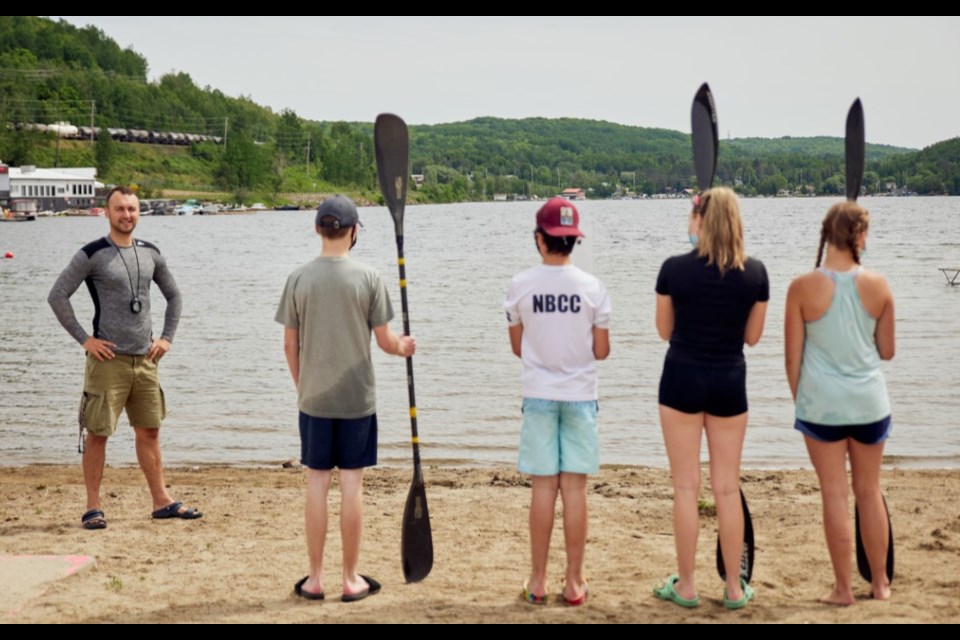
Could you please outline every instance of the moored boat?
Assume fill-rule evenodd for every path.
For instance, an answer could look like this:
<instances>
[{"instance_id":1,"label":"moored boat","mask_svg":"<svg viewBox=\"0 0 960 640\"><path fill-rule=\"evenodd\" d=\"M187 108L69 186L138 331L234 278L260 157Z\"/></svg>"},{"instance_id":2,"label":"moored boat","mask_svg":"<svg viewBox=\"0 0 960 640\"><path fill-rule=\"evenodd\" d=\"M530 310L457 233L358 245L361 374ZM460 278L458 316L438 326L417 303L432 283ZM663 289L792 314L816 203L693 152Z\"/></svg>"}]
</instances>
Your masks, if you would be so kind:
<instances>
[{"instance_id":1,"label":"moored boat","mask_svg":"<svg viewBox=\"0 0 960 640\"><path fill-rule=\"evenodd\" d=\"M7 211L0 209L0 222L23 222L36 220L36 215L32 213L24 213L7 210Z\"/></svg>"}]
</instances>

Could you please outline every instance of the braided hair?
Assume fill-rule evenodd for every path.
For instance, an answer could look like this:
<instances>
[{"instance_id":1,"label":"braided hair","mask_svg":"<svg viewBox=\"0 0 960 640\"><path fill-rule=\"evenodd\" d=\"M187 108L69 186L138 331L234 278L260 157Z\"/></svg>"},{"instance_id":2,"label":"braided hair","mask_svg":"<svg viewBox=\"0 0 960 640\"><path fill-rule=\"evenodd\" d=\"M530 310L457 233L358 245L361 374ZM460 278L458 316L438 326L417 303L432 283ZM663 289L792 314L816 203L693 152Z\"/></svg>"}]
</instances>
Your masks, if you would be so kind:
<instances>
[{"instance_id":1,"label":"braided hair","mask_svg":"<svg viewBox=\"0 0 960 640\"><path fill-rule=\"evenodd\" d=\"M856 241L860 235L869 229L869 215L868 211L854 202L848 201L837 204L830 208L822 223L821 234L816 263L816 268L821 265L826 243L841 249L850 249L855 264L860 264L860 252Z\"/></svg>"}]
</instances>

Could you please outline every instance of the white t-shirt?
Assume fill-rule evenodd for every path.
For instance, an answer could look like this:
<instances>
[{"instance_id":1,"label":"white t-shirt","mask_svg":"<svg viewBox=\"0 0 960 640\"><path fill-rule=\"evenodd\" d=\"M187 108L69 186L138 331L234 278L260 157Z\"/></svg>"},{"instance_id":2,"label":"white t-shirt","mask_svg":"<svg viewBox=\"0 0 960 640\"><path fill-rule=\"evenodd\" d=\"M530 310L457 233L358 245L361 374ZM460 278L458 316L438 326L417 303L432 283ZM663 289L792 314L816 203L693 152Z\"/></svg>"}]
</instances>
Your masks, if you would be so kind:
<instances>
[{"instance_id":1,"label":"white t-shirt","mask_svg":"<svg viewBox=\"0 0 960 640\"><path fill-rule=\"evenodd\" d=\"M508 326L523 325L521 348L523 397L565 401L589 401L598 399L595 357L593 351L593 327L608 329L611 307L607 290L597 278L572 265L558 266L539 265L514 276L508 290L505 303Z\"/></svg>"}]
</instances>

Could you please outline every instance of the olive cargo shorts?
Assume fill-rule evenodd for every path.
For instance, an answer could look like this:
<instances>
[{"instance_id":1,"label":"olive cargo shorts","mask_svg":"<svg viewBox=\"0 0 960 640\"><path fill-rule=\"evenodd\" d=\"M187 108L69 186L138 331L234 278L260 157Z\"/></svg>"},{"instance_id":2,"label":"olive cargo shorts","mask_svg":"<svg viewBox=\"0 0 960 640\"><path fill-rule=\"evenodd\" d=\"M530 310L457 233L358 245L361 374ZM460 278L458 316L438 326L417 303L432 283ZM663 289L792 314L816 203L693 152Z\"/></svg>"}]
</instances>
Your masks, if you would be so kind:
<instances>
[{"instance_id":1,"label":"olive cargo shorts","mask_svg":"<svg viewBox=\"0 0 960 640\"><path fill-rule=\"evenodd\" d=\"M117 355L112 360L100 361L88 354L86 364L84 388L80 409L81 424L92 434L107 437L114 433L121 413L125 408L131 425L143 428L159 428L166 415L166 407L163 391L159 383L157 364L145 356Z\"/></svg>"}]
</instances>

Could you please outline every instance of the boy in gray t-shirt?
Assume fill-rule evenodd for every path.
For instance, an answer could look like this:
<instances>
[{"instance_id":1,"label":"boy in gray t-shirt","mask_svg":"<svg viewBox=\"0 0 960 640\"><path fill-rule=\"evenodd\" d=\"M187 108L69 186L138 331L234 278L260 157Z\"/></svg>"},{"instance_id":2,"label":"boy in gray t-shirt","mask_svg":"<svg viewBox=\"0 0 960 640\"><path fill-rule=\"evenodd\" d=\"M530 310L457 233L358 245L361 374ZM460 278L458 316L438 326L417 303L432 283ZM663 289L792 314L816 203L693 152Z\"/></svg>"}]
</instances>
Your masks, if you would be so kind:
<instances>
[{"instance_id":1,"label":"boy in gray t-shirt","mask_svg":"<svg viewBox=\"0 0 960 640\"><path fill-rule=\"evenodd\" d=\"M396 335L388 325L394 314L383 280L376 271L351 259L348 255L357 238L358 212L352 201L339 195L324 200L318 208L315 224L323 245L321 256L295 270L288 278L275 319L285 326L284 351L298 394L302 462L307 469L306 528L310 573L294 585L295 593L309 600L323 600L323 555L327 526L327 498L333 468L338 467L341 492L341 531L343 551L343 602L356 601L380 591L380 585L375 579L357 573L362 525L362 490L363 468L376 465L377 429L375 386L370 347L371 330L383 352L406 358L414 354L416 346L413 337Z\"/></svg>"}]
</instances>

